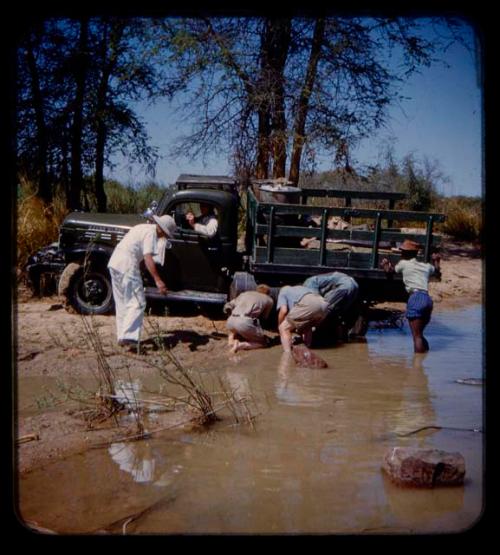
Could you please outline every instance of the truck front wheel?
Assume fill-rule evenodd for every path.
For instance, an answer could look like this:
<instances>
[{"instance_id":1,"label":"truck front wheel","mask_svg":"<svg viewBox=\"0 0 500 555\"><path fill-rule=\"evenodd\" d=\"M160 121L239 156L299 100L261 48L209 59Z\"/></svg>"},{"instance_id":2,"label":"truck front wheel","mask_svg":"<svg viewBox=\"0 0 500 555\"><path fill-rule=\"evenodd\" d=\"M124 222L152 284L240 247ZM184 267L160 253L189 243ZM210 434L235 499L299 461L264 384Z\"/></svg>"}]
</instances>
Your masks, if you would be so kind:
<instances>
[{"instance_id":1,"label":"truck front wheel","mask_svg":"<svg viewBox=\"0 0 500 555\"><path fill-rule=\"evenodd\" d=\"M65 270L61 277L61 283L67 282L66 287L60 285L59 292L65 297L67 306L71 307L79 313L84 314L106 314L111 312L114 306L113 299L111 280L107 269L96 267L85 268L81 265L71 264Z\"/></svg>"}]
</instances>

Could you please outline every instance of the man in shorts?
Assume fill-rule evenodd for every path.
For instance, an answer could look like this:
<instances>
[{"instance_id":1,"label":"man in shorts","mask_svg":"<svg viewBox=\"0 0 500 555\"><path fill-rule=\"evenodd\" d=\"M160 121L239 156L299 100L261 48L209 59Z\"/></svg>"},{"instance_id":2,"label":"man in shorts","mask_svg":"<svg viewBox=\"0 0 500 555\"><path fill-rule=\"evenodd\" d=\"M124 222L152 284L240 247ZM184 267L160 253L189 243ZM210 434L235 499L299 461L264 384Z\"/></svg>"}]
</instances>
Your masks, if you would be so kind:
<instances>
[{"instance_id":1,"label":"man in shorts","mask_svg":"<svg viewBox=\"0 0 500 555\"><path fill-rule=\"evenodd\" d=\"M225 325L229 331L228 340L228 344L232 352L235 353L239 350L247 350L265 347L268 345L268 340L261 327L260 318L264 320L269 317L274 303L270 294L271 288L264 284L259 284L255 291L247 291L242 293L232 300L224 305L224 312L231 313Z\"/></svg>"},{"instance_id":2,"label":"man in shorts","mask_svg":"<svg viewBox=\"0 0 500 555\"><path fill-rule=\"evenodd\" d=\"M279 332L283 350L286 352L291 352L292 342L292 332L296 332L300 334L306 346L310 346L312 339L312 328L320 324L328 314L328 303L323 297L307 287L300 285L294 286L285 286L280 289L277 304Z\"/></svg>"},{"instance_id":3,"label":"man in shorts","mask_svg":"<svg viewBox=\"0 0 500 555\"><path fill-rule=\"evenodd\" d=\"M392 272L401 273L406 290L409 294L406 313L413 339L415 353L423 353L429 351L429 344L423 333L430 320L433 307L433 302L428 292L428 284L430 276L434 275L439 279L441 275L440 268L440 256L436 253L432 254L432 264L416 260L420 245L413 241L405 239L399 248L401 255L401 259L394 268L392 264L386 257L382 261L382 266L386 272Z\"/></svg>"}]
</instances>

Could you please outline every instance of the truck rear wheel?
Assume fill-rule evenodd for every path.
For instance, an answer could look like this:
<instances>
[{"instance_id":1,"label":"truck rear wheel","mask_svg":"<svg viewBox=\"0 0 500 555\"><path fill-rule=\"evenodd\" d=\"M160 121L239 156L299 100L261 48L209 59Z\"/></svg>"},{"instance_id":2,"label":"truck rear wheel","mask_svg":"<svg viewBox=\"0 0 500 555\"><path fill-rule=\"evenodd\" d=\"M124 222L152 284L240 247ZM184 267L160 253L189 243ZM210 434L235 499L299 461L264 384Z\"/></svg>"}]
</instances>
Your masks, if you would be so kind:
<instances>
[{"instance_id":1,"label":"truck rear wheel","mask_svg":"<svg viewBox=\"0 0 500 555\"><path fill-rule=\"evenodd\" d=\"M114 306L113 299L111 279L107 270L99 267L93 267L85 268L81 265L71 264L65 270L61 278L62 283L66 282L68 286L59 288L66 299L67 306L71 307L77 312L83 314L106 314L111 312Z\"/></svg>"},{"instance_id":2,"label":"truck rear wheel","mask_svg":"<svg viewBox=\"0 0 500 555\"><path fill-rule=\"evenodd\" d=\"M229 291L229 299L232 300L242 293L246 291L255 290L257 284L253 276L247 272L236 272L231 283Z\"/></svg>"}]
</instances>

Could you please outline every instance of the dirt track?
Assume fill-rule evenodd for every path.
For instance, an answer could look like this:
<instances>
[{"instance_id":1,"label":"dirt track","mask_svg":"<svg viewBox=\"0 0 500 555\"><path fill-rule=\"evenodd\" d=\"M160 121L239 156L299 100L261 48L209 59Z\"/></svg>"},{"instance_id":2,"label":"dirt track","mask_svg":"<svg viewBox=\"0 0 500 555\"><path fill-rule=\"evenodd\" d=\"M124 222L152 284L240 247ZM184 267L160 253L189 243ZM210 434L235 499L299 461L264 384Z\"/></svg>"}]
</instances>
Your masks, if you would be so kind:
<instances>
[{"instance_id":1,"label":"dirt track","mask_svg":"<svg viewBox=\"0 0 500 555\"><path fill-rule=\"evenodd\" d=\"M53 390L61 391L61 384L92 384L95 380L96 354L89 344L82 316L66 312L57 296L33 300L25 289L20 287L16 306L17 374L18 395L17 404L17 437L26 440L18 445L17 469L22 473L53 459L84 450L97 442L123 436L132 431L116 427L112 420L89 427L74 403L63 403L53 395ZM144 356L125 355L115 346L115 322L113 316L98 316L91 319L97 331L108 363L119 376L146 379L154 372L147 361L154 363L159 355L156 350L154 338L160 336L163 342L171 348L180 362L187 367L201 369L211 367L227 357L224 319L215 320L201 315L177 315L165 317L148 317L145 325L146 352ZM478 248L471 245L460 245L445 243L442 250L442 282L431 282L430 289L436 311L470 302L482 302L482 262ZM186 420L186 413L176 411L165 415L163 424L173 424ZM245 353L240 356L255 356L257 353ZM43 387L44 382L51 383L49 388Z\"/></svg>"}]
</instances>

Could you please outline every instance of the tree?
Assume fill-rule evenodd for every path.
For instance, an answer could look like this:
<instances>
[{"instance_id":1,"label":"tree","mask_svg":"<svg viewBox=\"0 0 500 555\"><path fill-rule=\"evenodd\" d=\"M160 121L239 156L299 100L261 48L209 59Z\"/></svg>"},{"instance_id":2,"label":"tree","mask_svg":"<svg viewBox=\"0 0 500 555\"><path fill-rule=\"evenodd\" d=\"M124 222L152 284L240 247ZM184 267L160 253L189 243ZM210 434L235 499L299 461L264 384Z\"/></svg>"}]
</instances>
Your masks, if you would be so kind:
<instances>
[{"instance_id":1,"label":"tree","mask_svg":"<svg viewBox=\"0 0 500 555\"><path fill-rule=\"evenodd\" d=\"M248 163L249 148L242 145L243 137L252 144L256 154L252 164L258 177L268 177L271 163L273 177L284 177L289 151L289 178L297 184L304 152L316 151L329 154L339 163L348 163L350 147L385 123L389 105L402 99L397 87L419 67L433 63L435 53L446 41L457 40L453 34L430 36L423 21L393 17L320 17L316 18L219 18L187 19L166 22L169 38L165 62L171 69L167 88L171 97L181 93L187 97L182 106L193 116L194 132L181 139L176 153L190 153L195 156L235 144L233 154L237 160ZM450 19L441 24L454 31L461 23Z\"/></svg>"},{"instance_id":2,"label":"tree","mask_svg":"<svg viewBox=\"0 0 500 555\"><path fill-rule=\"evenodd\" d=\"M56 185L63 184L68 209L81 209L83 199L86 210L92 205L88 195L95 195L98 209L106 211L103 173L114 152L120 151L133 161L144 165L152 174L157 158L157 150L151 147L144 124L131 108L131 103L143 98L152 98L159 93L157 78L161 68L151 54L153 47L152 34L156 26L141 20L110 18L83 18L79 20L56 19L44 21L28 31L20 45L17 120L19 132L17 137L19 168L38 183L38 196L49 202Z\"/></svg>"}]
</instances>

